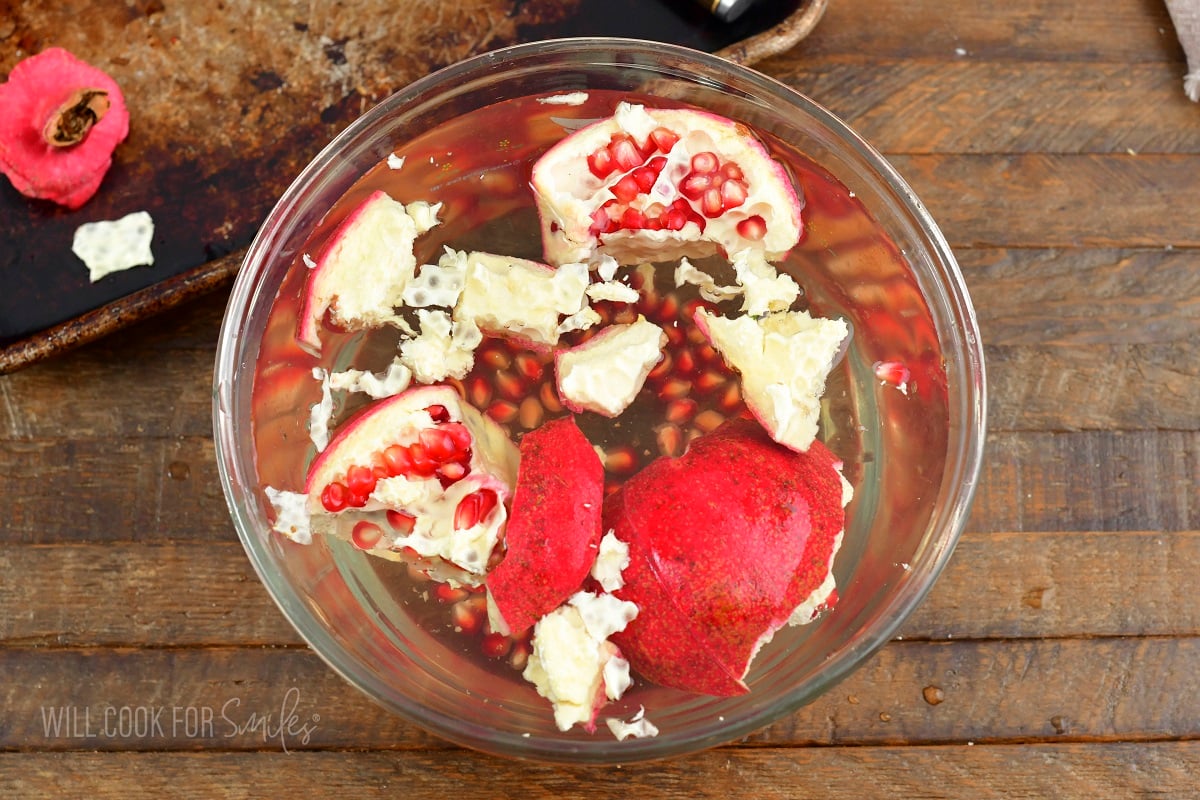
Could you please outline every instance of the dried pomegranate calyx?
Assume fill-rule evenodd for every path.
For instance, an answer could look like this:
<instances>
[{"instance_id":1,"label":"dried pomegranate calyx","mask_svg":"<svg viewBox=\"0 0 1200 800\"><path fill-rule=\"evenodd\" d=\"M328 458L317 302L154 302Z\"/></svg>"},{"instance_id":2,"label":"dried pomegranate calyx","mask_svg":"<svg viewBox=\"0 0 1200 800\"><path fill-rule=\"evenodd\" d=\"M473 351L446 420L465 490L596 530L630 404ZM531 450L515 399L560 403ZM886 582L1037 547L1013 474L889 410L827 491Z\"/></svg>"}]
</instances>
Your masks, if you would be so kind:
<instances>
[{"instance_id":1,"label":"dried pomegranate calyx","mask_svg":"<svg viewBox=\"0 0 1200 800\"><path fill-rule=\"evenodd\" d=\"M54 147L68 147L82 142L91 130L107 113L111 105L106 89L86 88L77 91L49 118L43 131L43 137L47 143Z\"/></svg>"}]
</instances>

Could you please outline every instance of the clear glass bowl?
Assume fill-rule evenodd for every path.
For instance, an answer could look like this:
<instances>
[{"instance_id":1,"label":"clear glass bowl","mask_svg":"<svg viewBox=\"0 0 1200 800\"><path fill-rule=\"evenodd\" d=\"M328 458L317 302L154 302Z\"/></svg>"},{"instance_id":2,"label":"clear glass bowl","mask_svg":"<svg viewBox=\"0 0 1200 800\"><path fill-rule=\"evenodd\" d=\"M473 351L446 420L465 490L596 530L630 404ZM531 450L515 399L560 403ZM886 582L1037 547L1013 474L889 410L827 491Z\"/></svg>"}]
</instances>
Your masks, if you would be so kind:
<instances>
[{"instance_id":1,"label":"clear glass bowl","mask_svg":"<svg viewBox=\"0 0 1200 800\"><path fill-rule=\"evenodd\" d=\"M326 147L287 190L253 242L234 287L222 329L215 372L214 425L221 481L240 537L264 585L301 635L346 680L392 711L449 740L495 754L561 762L628 762L684 754L736 739L792 712L834 686L887 640L925 595L948 560L965 522L981 462L986 413L982 348L967 291L949 246L912 190L878 153L825 109L778 82L710 55L662 44L610 39L577 39L518 46L476 57L423 78L370 110ZM783 630L755 659L746 695L717 699L641 684L604 714L627 719L640 705L661 731L657 737L618 742L601 724L596 733L556 731L549 706L515 671L488 670L408 617L405 596L393 588L394 566L332 541L297 546L270 531L263 483L299 491L309 451L304 427L317 385L304 374L312 367L288 345L294 330L281 305L295 300L297 263L310 242L336 222L335 203L398 145L510 98L580 91L637 93L704 108L751 125L778 150L815 161L841 187L838 199L853 210L845 222L813 213L804 242L786 263L819 313L846 317L855 328L851 349L828 383L821 435L843 459L857 493L848 511L846 541L834 565L841 599L835 608L811 625ZM906 389L878 380L872 367L880 361L899 361L913 371ZM519 141L480 155L479 180L487 176L486 158L526 158ZM255 382L272 381L276 391L255 393Z\"/></svg>"}]
</instances>

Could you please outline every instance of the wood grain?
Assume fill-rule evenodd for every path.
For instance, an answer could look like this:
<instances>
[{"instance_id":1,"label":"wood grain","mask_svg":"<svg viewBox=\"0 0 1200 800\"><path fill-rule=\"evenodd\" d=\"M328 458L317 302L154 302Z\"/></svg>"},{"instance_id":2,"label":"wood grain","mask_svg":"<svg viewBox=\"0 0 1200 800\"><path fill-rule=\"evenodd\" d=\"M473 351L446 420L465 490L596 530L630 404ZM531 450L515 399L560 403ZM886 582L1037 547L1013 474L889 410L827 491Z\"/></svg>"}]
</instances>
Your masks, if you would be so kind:
<instances>
[{"instance_id":1,"label":"wood grain","mask_svg":"<svg viewBox=\"0 0 1200 800\"><path fill-rule=\"evenodd\" d=\"M891 642L833 690L799 711L747 738L746 743L774 746L965 743L994 744L1039 741L1153 741L1167 731L1182 738L1200 737L1200 696L1190 691L1200 642L1195 636L1099 639L1022 639L985 641ZM404 749L444 745L366 698L306 649L0 649L0 664L7 679L0 696L6 710L0 749L28 748L42 750L277 749L282 738L244 721L273 713L275 722L298 719L285 736L289 749L363 748ZM192 707L212 723L202 730L185 728L184 709ZM926 701L926 688L942 694L936 705ZM121 708L142 708L140 726L132 711L121 717ZM531 686L524 702L541 704Z\"/></svg>"},{"instance_id":2,"label":"wood grain","mask_svg":"<svg viewBox=\"0 0 1200 800\"><path fill-rule=\"evenodd\" d=\"M899 634L905 641L925 640L1103 636L1200 636L1200 598L1190 589L1189 578L1200 571L1200 531L1046 532L968 533L960 542L947 569L927 599L905 623ZM20 575L22 580L0 583L0 647L133 647L294 646L303 644L259 582L240 544L227 542L163 544L139 543L35 545L11 546L0 552L0 574Z\"/></svg>"},{"instance_id":3,"label":"wood grain","mask_svg":"<svg viewBox=\"0 0 1200 800\"><path fill-rule=\"evenodd\" d=\"M408 800L443 800L447 795L519 800L547 800L561 798L625 797L636 786L639 797L687 800L719 800L748 795L764 800L833 797L1006 800L1013 797L1082 800L1104 797L1153 797L1165 800L1189 800L1194 797L1195 775L1200 768L1200 744L1193 741L1140 744L1045 744L1025 748L972 746L811 748L724 748L670 762L606 767L571 767L508 761L469 752L348 753L40 754L0 754L0 791L10 798L40 798L76 794L99 800L156 800L185 786L192 795L211 799L342 794L349 791L362 800L393 800L399 793Z\"/></svg>"}]
</instances>

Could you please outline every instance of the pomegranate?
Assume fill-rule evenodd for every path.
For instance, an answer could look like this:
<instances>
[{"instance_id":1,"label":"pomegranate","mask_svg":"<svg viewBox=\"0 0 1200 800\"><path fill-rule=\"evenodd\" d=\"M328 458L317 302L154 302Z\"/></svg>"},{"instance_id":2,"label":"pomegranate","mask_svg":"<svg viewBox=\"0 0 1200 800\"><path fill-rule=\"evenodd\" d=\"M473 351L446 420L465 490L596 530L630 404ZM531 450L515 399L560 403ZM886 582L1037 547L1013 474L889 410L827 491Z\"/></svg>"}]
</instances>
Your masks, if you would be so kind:
<instances>
[{"instance_id":1,"label":"pomegranate","mask_svg":"<svg viewBox=\"0 0 1200 800\"><path fill-rule=\"evenodd\" d=\"M525 435L520 442L520 464L505 536L505 557L489 574L486 582L492 601L509 631L520 635L544 615L555 609L580 589L596 558L601 532L600 522L603 499L603 467L596 452L570 416L546 423Z\"/></svg>"},{"instance_id":2,"label":"pomegranate","mask_svg":"<svg viewBox=\"0 0 1200 800\"><path fill-rule=\"evenodd\" d=\"M758 250L770 260L781 259L801 238L801 202L784 168L772 158L757 138L743 125L704 111L684 109L649 109L637 104L619 103L613 116L575 132L547 151L532 168L532 184L540 217L545 257L552 264L587 261L603 253L624 264Z\"/></svg>"},{"instance_id":3,"label":"pomegranate","mask_svg":"<svg viewBox=\"0 0 1200 800\"><path fill-rule=\"evenodd\" d=\"M588 410L610 417L616 417L631 403L641 389L652 368L662 359L662 350L668 339L661 328L639 316L634 323L611 325L577 347L561 350L556 354L555 363L558 392L565 405L574 411Z\"/></svg>"},{"instance_id":4,"label":"pomegranate","mask_svg":"<svg viewBox=\"0 0 1200 800\"><path fill-rule=\"evenodd\" d=\"M419 563L459 582L477 585L483 578L507 517L505 506L517 473L518 451L497 424L461 402L457 393L446 385L416 387L374 404L347 423L310 467L306 482L307 510L313 517L313 530L343 535L364 551L396 560L424 559Z\"/></svg>"},{"instance_id":5,"label":"pomegranate","mask_svg":"<svg viewBox=\"0 0 1200 800\"><path fill-rule=\"evenodd\" d=\"M113 151L128 135L129 115L120 88L111 77L63 49L51 47L18 63L0 88L0 169L18 191L29 197L49 200L72 210L80 207L95 194L112 162Z\"/></svg>"},{"instance_id":6,"label":"pomegranate","mask_svg":"<svg viewBox=\"0 0 1200 800\"><path fill-rule=\"evenodd\" d=\"M848 341L849 329L845 321L838 319L814 318L804 311L772 313L758 318L746 315L731 320L701 307L694 314L696 324L729 366L740 372L742 393L747 406L774 440L798 452L806 450L815 439L826 378Z\"/></svg>"},{"instance_id":7,"label":"pomegranate","mask_svg":"<svg viewBox=\"0 0 1200 800\"><path fill-rule=\"evenodd\" d=\"M351 329L394 325L409 335L416 335L409 324L394 311L402 305L404 292L415 273L417 264L413 249L417 237L437 224L436 216L441 206L418 201L405 206L382 191L375 191L347 216L330 238L319 259L311 265L304 291L297 335L300 344L315 355L321 350L320 327L327 313L335 324Z\"/></svg>"},{"instance_id":8,"label":"pomegranate","mask_svg":"<svg viewBox=\"0 0 1200 800\"><path fill-rule=\"evenodd\" d=\"M661 685L707 694L730 695L748 692L744 678L756 652L829 577L836 542L844 527L844 491L835 456L820 442L813 442L806 453L795 453L771 441L756 423L739 417L696 439L680 459L658 458L606 499L603 525L629 546L629 565L623 573L625 583L613 595L635 603L641 612L614 640L643 677Z\"/></svg>"}]
</instances>

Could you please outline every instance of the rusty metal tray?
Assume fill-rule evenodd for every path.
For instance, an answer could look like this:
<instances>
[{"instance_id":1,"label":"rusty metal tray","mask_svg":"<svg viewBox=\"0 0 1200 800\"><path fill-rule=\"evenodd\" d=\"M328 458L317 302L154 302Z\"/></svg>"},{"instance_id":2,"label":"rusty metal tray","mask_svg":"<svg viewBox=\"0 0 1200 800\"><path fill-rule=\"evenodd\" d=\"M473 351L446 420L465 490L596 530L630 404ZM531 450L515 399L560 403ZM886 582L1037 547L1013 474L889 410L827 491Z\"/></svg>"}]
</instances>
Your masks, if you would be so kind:
<instances>
[{"instance_id":1,"label":"rusty metal tray","mask_svg":"<svg viewBox=\"0 0 1200 800\"><path fill-rule=\"evenodd\" d=\"M367 108L418 77L470 55L517 42L586 35L628 36L670 42L714 52L746 65L789 49L810 33L828 0L765 0L732 24L718 22L693 0L466 0L460 3L397 3L392 0L358 0L349 4L311 4L297 0L225 0L221 3L165 3L161 0L38 2L0 1L0 74L7 75L21 57L60 45L111 74L121 86L131 110L131 129L97 195L77 212L25 198L0 177L0 373L9 372L168 309L227 283L239 267L243 252L279 195L320 148ZM83 263L70 251L74 230L85 222L116 218L136 210L148 210L155 221L154 266L134 268L90 283Z\"/></svg>"}]
</instances>

